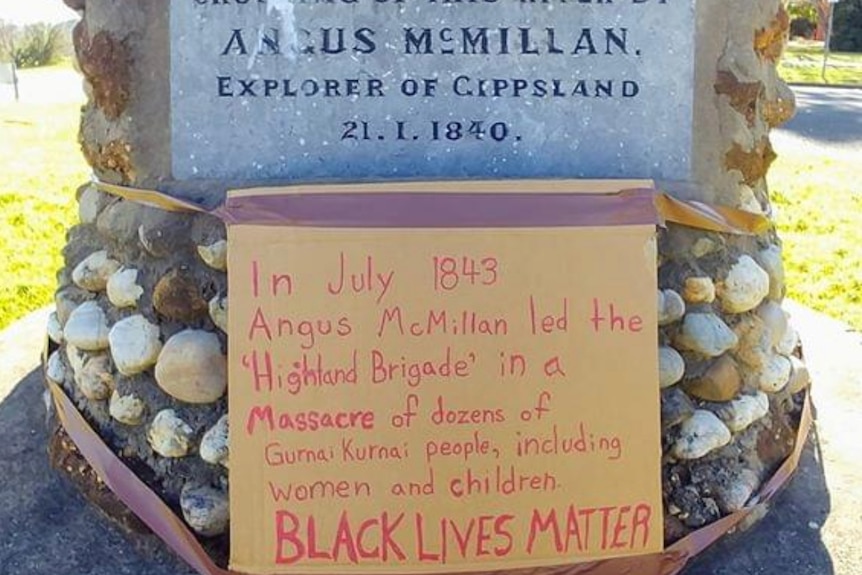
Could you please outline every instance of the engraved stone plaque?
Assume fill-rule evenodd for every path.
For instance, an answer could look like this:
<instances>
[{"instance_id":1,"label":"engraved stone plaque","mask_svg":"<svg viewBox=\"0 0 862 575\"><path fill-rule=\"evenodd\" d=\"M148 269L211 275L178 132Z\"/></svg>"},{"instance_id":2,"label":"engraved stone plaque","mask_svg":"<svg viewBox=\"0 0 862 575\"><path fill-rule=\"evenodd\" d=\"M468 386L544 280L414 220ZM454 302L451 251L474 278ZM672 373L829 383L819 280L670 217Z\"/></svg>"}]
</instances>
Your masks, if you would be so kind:
<instances>
[{"instance_id":1,"label":"engraved stone plaque","mask_svg":"<svg viewBox=\"0 0 862 575\"><path fill-rule=\"evenodd\" d=\"M176 0L171 3L171 112L173 176L180 180L202 179L306 181L492 178L620 178L689 179L691 161L695 2L676 0Z\"/></svg>"}]
</instances>

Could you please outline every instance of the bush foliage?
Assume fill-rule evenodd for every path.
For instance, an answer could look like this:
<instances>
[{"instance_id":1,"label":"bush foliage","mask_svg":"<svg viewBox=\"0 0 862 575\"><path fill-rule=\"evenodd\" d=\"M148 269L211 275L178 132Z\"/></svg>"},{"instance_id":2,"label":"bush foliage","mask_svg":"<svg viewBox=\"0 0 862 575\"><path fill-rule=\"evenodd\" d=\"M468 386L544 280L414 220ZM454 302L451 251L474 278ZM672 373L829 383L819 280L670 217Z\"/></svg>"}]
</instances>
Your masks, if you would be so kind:
<instances>
[{"instance_id":1,"label":"bush foliage","mask_svg":"<svg viewBox=\"0 0 862 575\"><path fill-rule=\"evenodd\" d=\"M39 23L22 26L17 26L0 21L0 60L13 61L17 68L29 68L49 65L58 62L68 49L67 29L62 25L54 25L43 23Z\"/></svg>"},{"instance_id":2,"label":"bush foliage","mask_svg":"<svg viewBox=\"0 0 862 575\"><path fill-rule=\"evenodd\" d=\"M862 0L842 0L834 6L832 41L830 45L831 50L850 52L862 52Z\"/></svg>"}]
</instances>

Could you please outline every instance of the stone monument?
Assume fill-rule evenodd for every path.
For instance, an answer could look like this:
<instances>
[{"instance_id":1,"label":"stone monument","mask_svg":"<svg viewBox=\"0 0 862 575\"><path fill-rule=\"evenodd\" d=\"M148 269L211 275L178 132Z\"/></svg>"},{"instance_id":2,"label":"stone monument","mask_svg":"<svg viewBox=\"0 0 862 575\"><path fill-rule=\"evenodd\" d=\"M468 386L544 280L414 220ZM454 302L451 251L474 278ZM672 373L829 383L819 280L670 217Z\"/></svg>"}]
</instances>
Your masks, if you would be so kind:
<instances>
[{"instance_id":1,"label":"stone monument","mask_svg":"<svg viewBox=\"0 0 862 575\"><path fill-rule=\"evenodd\" d=\"M212 209L224 202L226 190L281 184L585 178L650 179L672 196L771 217L766 175L774 156L768 132L793 115L794 96L775 73L790 23L780 0L578 0L65 0L82 15L73 38L88 97L79 131L82 150L99 181L79 188L80 224L70 229L49 330L53 350L46 363L47 379L62 387L106 444L219 553L224 550L228 524L227 319L228 301L226 228L217 216L148 205L134 190L157 190L176 200ZM792 451L808 374L797 353L798 339L781 304L785 292L780 241L771 227L756 234L728 234L670 224L658 234L658 361L661 393L663 531L667 545L742 508ZM133 523L121 506L106 502L98 482L85 474L76 479L113 514ZM64 468L76 450L59 429L51 451Z\"/></svg>"}]
</instances>

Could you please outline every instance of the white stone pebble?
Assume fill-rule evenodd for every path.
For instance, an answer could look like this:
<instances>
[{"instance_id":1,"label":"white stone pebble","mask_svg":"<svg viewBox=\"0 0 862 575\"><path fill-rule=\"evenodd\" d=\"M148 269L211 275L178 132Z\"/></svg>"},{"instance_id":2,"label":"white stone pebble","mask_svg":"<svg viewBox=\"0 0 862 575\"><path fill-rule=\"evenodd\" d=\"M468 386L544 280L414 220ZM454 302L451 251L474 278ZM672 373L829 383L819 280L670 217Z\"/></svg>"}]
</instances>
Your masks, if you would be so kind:
<instances>
[{"instance_id":1,"label":"white stone pebble","mask_svg":"<svg viewBox=\"0 0 862 575\"><path fill-rule=\"evenodd\" d=\"M109 413L113 419L123 424L131 426L139 425L143 422L143 418L145 410L145 404L143 400L134 395L122 395L115 390L111 396L109 404Z\"/></svg>"},{"instance_id":2,"label":"white stone pebble","mask_svg":"<svg viewBox=\"0 0 862 575\"><path fill-rule=\"evenodd\" d=\"M668 325L682 318L685 313L685 304L683 299L677 292L668 289L658 291L658 322L660 326Z\"/></svg>"},{"instance_id":3,"label":"white stone pebble","mask_svg":"<svg viewBox=\"0 0 862 575\"><path fill-rule=\"evenodd\" d=\"M756 313L763 323L766 332L767 344L767 348L771 350L777 345L787 329L787 317L784 311L778 303L768 300L757 308Z\"/></svg>"},{"instance_id":4,"label":"white stone pebble","mask_svg":"<svg viewBox=\"0 0 862 575\"><path fill-rule=\"evenodd\" d=\"M745 505L759 486L760 482L756 473L749 469L743 469L736 473L727 486L721 486L716 494L718 500L722 509L726 513L732 513L741 510Z\"/></svg>"},{"instance_id":5,"label":"white stone pebble","mask_svg":"<svg viewBox=\"0 0 862 575\"><path fill-rule=\"evenodd\" d=\"M224 533L227 529L229 522L229 498L225 492L208 486L200 486L186 485L181 492L180 505L186 523L198 534L204 536L215 536Z\"/></svg>"},{"instance_id":6,"label":"white stone pebble","mask_svg":"<svg viewBox=\"0 0 862 575\"><path fill-rule=\"evenodd\" d=\"M105 314L95 301L88 301L81 304L71 312L63 330L63 336L66 342L82 350L91 351L106 349L109 344L108 336L109 330Z\"/></svg>"},{"instance_id":7,"label":"white stone pebble","mask_svg":"<svg viewBox=\"0 0 862 575\"><path fill-rule=\"evenodd\" d=\"M785 278L785 273L783 264L781 247L777 245L772 245L767 248L759 252L755 257L760 266L765 270L769 277L770 282L769 297L775 300L780 300L783 296L783 290Z\"/></svg>"},{"instance_id":8,"label":"white stone pebble","mask_svg":"<svg viewBox=\"0 0 862 575\"><path fill-rule=\"evenodd\" d=\"M57 384L61 384L64 382L66 374L66 369L61 357L61 350L56 350L49 356L46 367L45 374L47 379Z\"/></svg>"},{"instance_id":9,"label":"white stone pebble","mask_svg":"<svg viewBox=\"0 0 862 575\"><path fill-rule=\"evenodd\" d=\"M804 362L795 356L789 356L792 366L792 373L787 388L787 392L791 394L795 394L807 388L811 385L811 379L809 371Z\"/></svg>"},{"instance_id":10,"label":"white stone pebble","mask_svg":"<svg viewBox=\"0 0 862 575\"><path fill-rule=\"evenodd\" d=\"M81 194L78 204L79 212L79 219L82 224L91 224L95 222L99 213L101 201L100 193L94 185L90 185L85 188Z\"/></svg>"},{"instance_id":11,"label":"white stone pebble","mask_svg":"<svg viewBox=\"0 0 862 575\"><path fill-rule=\"evenodd\" d=\"M786 330L785 330L775 347L776 352L783 355L791 355L799 344L799 339L798 334L788 319Z\"/></svg>"},{"instance_id":12,"label":"white stone pebble","mask_svg":"<svg viewBox=\"0 0 862 575\"><path fill-rule=\"evenodd\" d=\"M70 343L65 346L65 353L68 364L72 367L74 375L77 375L83 368L87 355L86 353L80 350Z\"/></svg>"},{"instance_id":13,"label":"white stone pebble","mask_svg":"<svg viewBox=\"0 0 862 575\"><path fill-rule=\"evenodd\" d=\"M118 371L124 375L133 375L144 371L155 365L162 347L159 328L141 315L135 315L119 321L112 327L109 334L110 350Z\"/></svg>"},{"instance_id":14,"label":"white stone pebble","mask_svg":"<svg viewBox=\"0 0 862 575\"><path fill-rule=\"evenodd\" d=\"M209 314L214 324L223 332L227 333L228 323L228 302L226 297L218 296L209 301Z\"/></svg>"},{"instance_id":15,"label":"white stone pebble","mask_svg":"<svg viewBox=\"0 0 862 575\"><path fill-rule=\"evenodd\" d=\"M72 280L79 287L88 291L97 292L105 290L107 285L108 279L120 268L121 264L115 260L108 257L107 251L103 250L93 253L78 264L74 269L72 273Z\"/></svg>"},{"instance_id":16,"label":"white stone pebble","mask_svg":"<svg viewBox=\"0 0 862 575\"><path fill-rule=\"evenodd\" d=\"M114 388L114 376L110 357L105 352L95 354L84 354L83 364L80 369L75 372L75 382L78 388L84 396L93 401L101 401L109 398Z\"/></svg>"},{"instance_id":17,"label":"white stone pebble","mask_svg":"<svg viewBox=\"0 0 862 575\"><path fill-rule=\"evenodd\" d=\"M174 410L167 409L159 412L152 421L148 433L148 441L155 452L163 457L176 458L186 456L190 450L193 431L190 426L179 417Z\"/></svg>"},{"instance_id":18,"label":"white stone pebble","mask_svg":"<svg viewBox=\"0 0 862 575\"><path fill-rule=\"evenodd\" d=\"M221 465L225 467L229 467L229 432L228 415L223 415L212 428L205 433L201 441L199 452L202 459L207 462L212 464Z\"/></svg>"},{"instance_id":19,"label":"white stone pebble","mask_svg":"<svg viewBox=\"0 0 862 575\"><path fill-rule=\"evenodd\" d=\"M684 375L685 367L684 359L676 350L671 347L665 346L659 347L659 376L660 388L664 389L673 385L680 381Z\"/></svg>"},{"instance_id":20,"label":"white stone pebble","mask_svg":"<svg viewBox=\"0 0 862 575\"><path fill-rule=\"evenodd\" d=\"M760 203L757 199L753 190L750 186L743 184L738 188L740 203L740 209L749 212L763 215L763 209Z\"/></svg>"},{"instance_id":21,"label":"white stone pebble","mask_svg":"<svg viewBox=\"0 0 862 575\"><path fill-rule=\"evenodd\" d=\"M186 330L171 337L165 344L159 356L155 370L155 377L158 384L166 393L181 401L199 404L214 402L224 395L227 386L226 359L221 350L218 338L214 333L198 330Z\"/></svg>"},{"instance_id":22,"label":"white stone pebble","mask_svg":"<svg viewBox=\"0 0 862 575\"><path fill-rule=\"evenodd\" d=\"M137 283L138 274L138 270L133 268L122 268L111 275L107 283L107 295L112 304L118 308L135 307L144 292L143 288Z\"/></svg>"},{"instance_id":23,"label":"white stone pebble","mask_svg":"<svg viewBox=\"0 0 862 575\"><path fill-rule=\"evenodd\" d=\"M776 393L782 390L789 382L792 370L792 365L789 358L781 355L772 355L766 361L759 372L755 372L746 382L763 391L769 393Z\"/></svg>"},{"instance_id":24,"label":"white stone pebble","mask_svg":"<svg viewBox=\"0 0 862 575\"><path fill-rule=\"evenodd\" d=\"M227 249L228 245L226 240L221 240L207 246L198 246L197 251L203 261L210 267L219 271L225 271L227 268Z\"/></svg>"},{"instance_id":25,"label":"white stone pebble","mask_svg":"<svg viewBox=\"0 0 862 575\"><path fill-rule=\"evenodd\" d=\"M682 297L687 303L712 303L715 299L715 285L711 278L707 277L690 277L685 280Z\"/></svg>"},{"instance_id":26,"label":"white stone pebble","mask_svg":"<svg viewBox=\"0 0 862 575\"><path fill-rule=\"evenodd\" d=\"M717 288L717 294L722 306L722 310L728 313L740 313L752 310L760 304L769 292L769 275L749 255L743 255L731 268L726 278Z\"/></svg>"},{"instance_id":27,"label":"white stone pebble","mask_svg":"<svg viewBox=\"0 0 862 575\"><path fill-rule=\"evenodd\" d=\"M691 460L700 458L730 442L732 436L730 431L724 423L714 414L705 410L697 410L691 417L682 423L679 432L679 437L673 445L672 454L679 459Z\"/></svg>"},{"instance_id":28,"label":"white stone pebble","mask_svg":"<svg viewBox=\"0 0 862 575\"><path fill-rule=\"evenodd\" d=\"M679 348L696 352L709 357L716 357L737 346L739 337L717 315L710 313L689 313L684 317L682 327L676 338L675 342Z\"/></svg>"},{"instance_id":29,"label":"white stone pebble","mask_svg":"<svg viewBox=\"0 0 862 575\"><path fill-rule=\"evenodd\" d=\"M760 391L753 395L743 395L721 406L718 415L731 431L736 432L742 431L767 414L769 409L769 400L767 395Z\"/></svg>"},{"instance_id":30,"label":"white stone pebble","mask_svg":"<svg viewBox=\"0 0 862 575\"><path fill-rule=\"evenodd\" d=\"M50 340L59 345L64 344L63 328L59 320L58 314L55 310L48 317L46 328L47 334Z\"/></svg>"}]
</instances>

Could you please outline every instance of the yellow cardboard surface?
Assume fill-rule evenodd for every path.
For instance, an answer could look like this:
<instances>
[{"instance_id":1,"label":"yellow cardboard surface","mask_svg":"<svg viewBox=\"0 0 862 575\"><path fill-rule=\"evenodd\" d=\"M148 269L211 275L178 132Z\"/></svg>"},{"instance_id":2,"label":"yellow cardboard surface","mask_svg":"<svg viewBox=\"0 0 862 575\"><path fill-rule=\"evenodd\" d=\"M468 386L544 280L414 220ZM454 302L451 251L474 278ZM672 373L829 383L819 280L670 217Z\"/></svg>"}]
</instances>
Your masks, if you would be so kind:
<instances>
[{"instance_id":1,"label":"yellow cardboard surface","mask_svg":"<svg viewBox=\"0 0 862 575\"><path fill-rule=\"evenodd\" d=\"M235 225L229 228L230 442L231 568L248 573L437 573L561 564L662 551L659 400L657 368L655 231L653 227L422 230L326 229Z\"/></svg>"}]
</instances>

